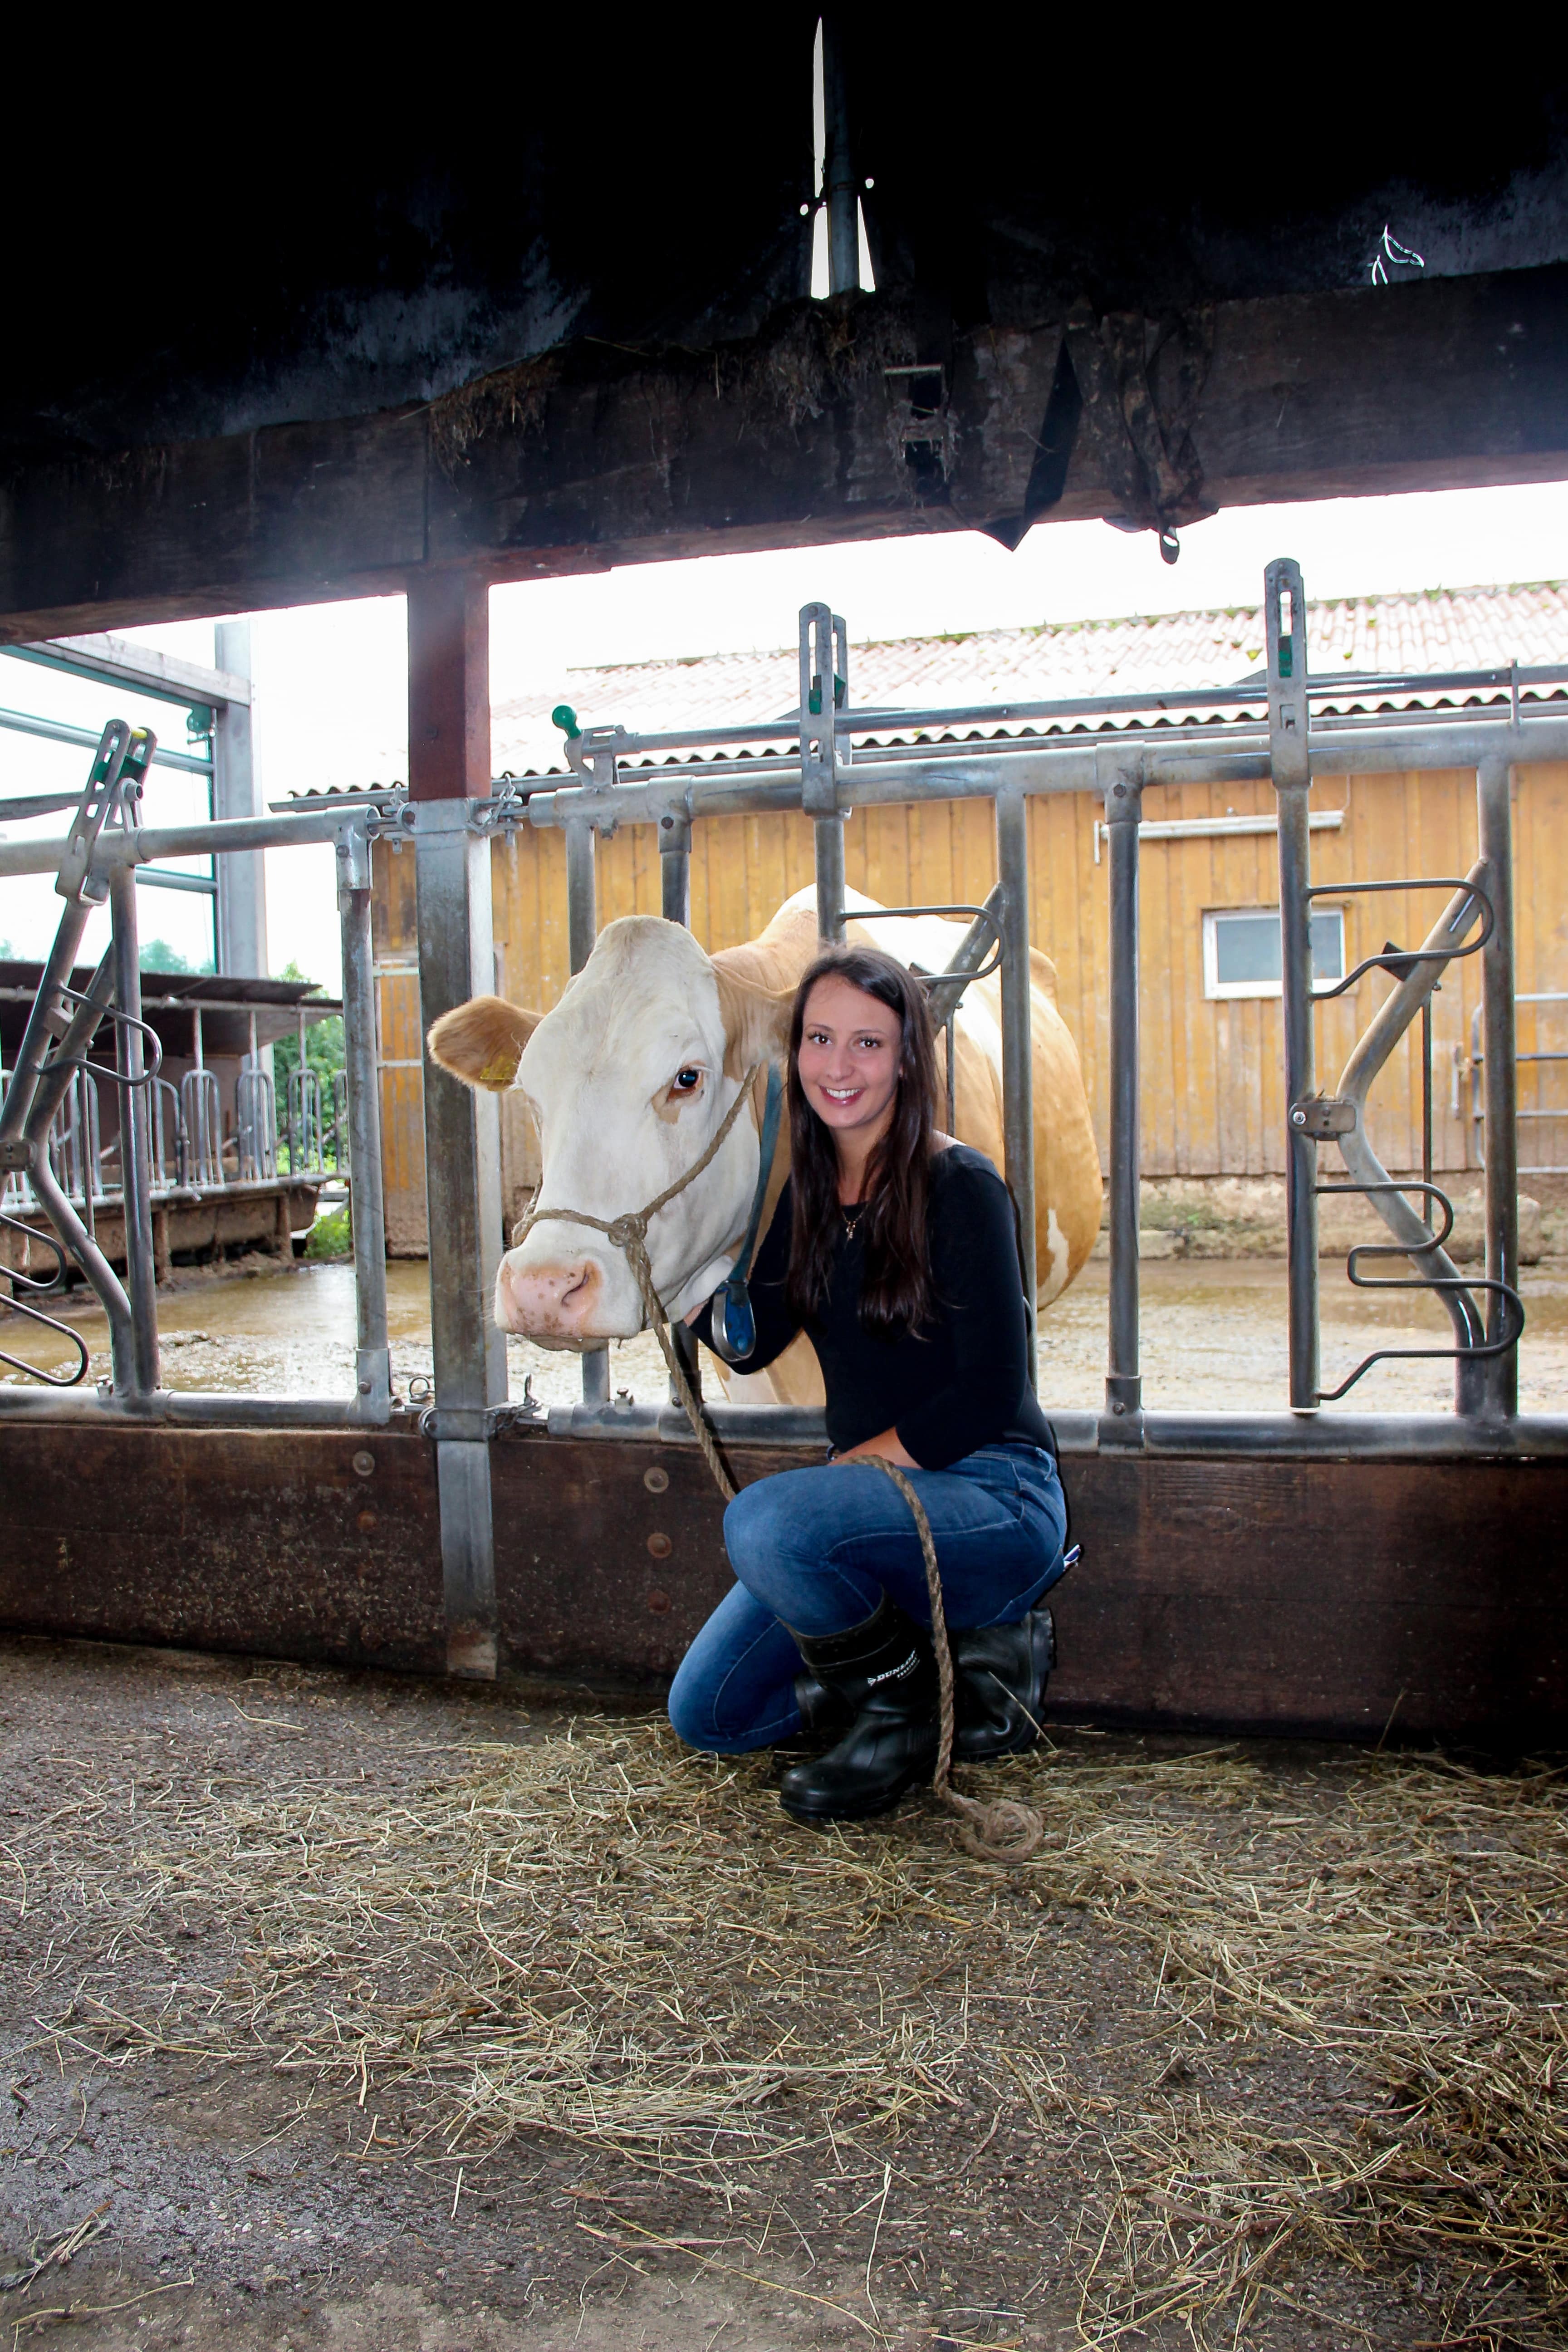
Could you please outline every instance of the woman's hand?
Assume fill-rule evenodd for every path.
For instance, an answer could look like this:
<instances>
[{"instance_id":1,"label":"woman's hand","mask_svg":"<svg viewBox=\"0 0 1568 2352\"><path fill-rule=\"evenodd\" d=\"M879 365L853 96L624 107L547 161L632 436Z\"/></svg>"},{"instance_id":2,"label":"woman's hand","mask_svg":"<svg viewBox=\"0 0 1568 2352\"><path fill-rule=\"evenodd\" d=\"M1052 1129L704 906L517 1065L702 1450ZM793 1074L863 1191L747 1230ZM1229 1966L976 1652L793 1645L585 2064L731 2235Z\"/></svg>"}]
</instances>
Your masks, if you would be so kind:
<instances>
[{"instance_id":1,"label":"woman's hand","mask_svg":"<svg viewBox=\"0 0 1568 2352\"><path fill-rule=\"evenodd\" d=\"M872 1458L886 1460L905 1470L916 1469L921 1466L900 1444L894 1429L890 1428L865 1441L853 1449L835 1454L833 1460L835 1465Z\"/></svg>"}]
</instances>

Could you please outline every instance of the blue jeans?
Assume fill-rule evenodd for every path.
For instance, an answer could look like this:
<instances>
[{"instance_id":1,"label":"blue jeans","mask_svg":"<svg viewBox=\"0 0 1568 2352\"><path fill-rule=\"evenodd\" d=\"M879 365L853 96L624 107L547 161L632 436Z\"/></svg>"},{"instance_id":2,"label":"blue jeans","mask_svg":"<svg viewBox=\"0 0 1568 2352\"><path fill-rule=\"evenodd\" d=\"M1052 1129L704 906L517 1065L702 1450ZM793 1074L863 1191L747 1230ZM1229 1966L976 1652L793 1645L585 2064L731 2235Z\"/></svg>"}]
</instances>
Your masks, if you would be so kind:
<instances>
[{"instance_id":1,"label":"blue jeans","mask_svg":"<svg viewBox=\"0 0 1568 2352\"><path fill-rule=\"evenodd\" d=\"M862 1463L791 1470L752 1484L730 1504L723 1522L727 1549L739 1581L700 1632L677 1673L668 1703L672 1726L687 1744L711 1752L738 1753L785 1739L800 1727L792 1687L803 1664L790 1628L809 1636L841 1633L867 1620L887 1594L921 1625L931 1622L920 1540L908 1505L884 1472ZM941 1567L944 1610L950 1625L960 1628L1011 1623L1022 1618L1063 1572L1066 1502L1051 1456L1031 1445L986 1446L942 1470L908 1473L930 1519Z\"/></svg>"}]
</instances>

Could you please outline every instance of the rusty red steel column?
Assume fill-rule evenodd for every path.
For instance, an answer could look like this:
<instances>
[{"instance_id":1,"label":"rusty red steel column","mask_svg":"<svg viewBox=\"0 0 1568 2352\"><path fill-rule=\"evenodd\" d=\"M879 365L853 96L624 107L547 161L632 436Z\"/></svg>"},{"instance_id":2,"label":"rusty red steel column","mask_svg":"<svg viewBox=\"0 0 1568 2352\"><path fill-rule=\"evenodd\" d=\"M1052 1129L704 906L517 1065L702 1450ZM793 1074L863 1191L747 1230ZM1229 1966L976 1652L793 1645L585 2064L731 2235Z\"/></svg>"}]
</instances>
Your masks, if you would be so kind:
<instances>
[{"instance_id":1,"label":"rusty red steel column","mask_svg":"<svg viewBox=\"0 0 1568 2352\"><path fill-rule=\"evenodd\" d=\"M468 1676L493 1677L497 1664L497 1622L487 1412L507 1399L505 1341L493 1318L491 1301L502 1245L498 1109L493 1097L468 1090L425 1055L424 1109L437 1445L448 1672ZM415 843L422 1028L468 998L494 989L489 839L473 826L473 803L489 795L489 593L483 578L453 572L411 575L408 583L409 784Z\"/></svg>"}]
</instances>

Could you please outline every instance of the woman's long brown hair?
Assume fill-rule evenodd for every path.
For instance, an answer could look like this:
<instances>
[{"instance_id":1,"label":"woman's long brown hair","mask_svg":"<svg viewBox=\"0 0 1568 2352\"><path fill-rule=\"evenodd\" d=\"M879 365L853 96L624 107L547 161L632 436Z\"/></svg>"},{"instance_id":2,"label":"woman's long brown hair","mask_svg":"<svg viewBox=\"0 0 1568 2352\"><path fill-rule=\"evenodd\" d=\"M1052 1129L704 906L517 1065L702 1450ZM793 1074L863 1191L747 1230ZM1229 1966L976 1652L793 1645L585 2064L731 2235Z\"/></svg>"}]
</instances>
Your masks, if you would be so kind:
<instances>
[{"instance_id":1,"label":"woman's long brown hair","mask_svg":"<svg viewBox=\"0 0 1568 2352\"><path fill-rule=\"evenodd\" d=\"M925 994L919 980L893 958L872 949L835 947L821 953L803 976L795 998L789 1039L787 1096L791 1126L793 1222L787 1294L792 1310L808 1326L818 1317L827 1288L841 1218L838 1162L831 1131L807 1103L799 1080L798 1061L808 996L823 979L841 979L897 1013L900 1022L899 1076L890 1125L871 1156L865 1174L865 1259L858 1315L867 1328L889 1339L920 1329L931 1319L933 1305L927 1237L930 1174L938 1097L935 1045Z\"/></svg>"}]
</instances>

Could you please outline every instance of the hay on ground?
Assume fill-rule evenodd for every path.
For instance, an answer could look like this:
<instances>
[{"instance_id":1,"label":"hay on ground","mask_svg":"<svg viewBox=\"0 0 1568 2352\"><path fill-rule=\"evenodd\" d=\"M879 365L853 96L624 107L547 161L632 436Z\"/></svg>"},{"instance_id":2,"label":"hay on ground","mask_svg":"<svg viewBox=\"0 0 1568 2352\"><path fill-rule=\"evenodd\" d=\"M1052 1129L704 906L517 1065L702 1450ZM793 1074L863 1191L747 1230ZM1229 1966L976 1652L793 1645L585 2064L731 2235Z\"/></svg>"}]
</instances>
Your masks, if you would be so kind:
<instances>
[{"instance_id":1,"label":"hay on ground","mask_svg":"<svg viewBox=\"0 0 1568 2352\"><path fill-rule=\"evenodd\" d=\"M1279 1769L1230 1749L1152 1759L1079 1739L972 1780L1040 1807L1048 1838L1039 1857L1005 1874L959 1853L945 1824L917 1804L891 1826L809 1837L780 1816L764 1760L694 1758L660 1724L581 1718L527 1740L431 1755L424 1785L391 1796L373 1780L291 1779L280 1733L272 1783L171 1769L137 1779L130 1817L122 1774L9 1833L0 1852L0 1893L14 1911L69 1910L76 1995L48 2030L121 2065L157 2050L267 2065L362 2111L362 2162L469 2161L522 2132L550 2134L727 2200L746 2198L784 2159L857 2148L880 2174L905 2136L956 2105L977 2068L1013 2122L1047 2141L1070 2127L1103 2151L1078 2239L1084 2341L1143 2340L1179 2322L1194 2342L1237 2341L1263 2296L1290 2298L1296 2265L1315 2255L1363 2269L1426 2263L1445 2283L1445 2326L1477 2342L1548 2347L1568 2341L1568 2143L1557 2079L1568 2053L1568 1840L1563 1781L1543 1770L1482 1776L1432 1757L1352 1756ZM1132 2095L1104 2096L1074 2053L1045 2046L1000 1996L976 2008L963 1959L983 1924L1020 1985L1031 1957L1026 1921L1075 1908L1141 1968L1149 2047L1306 2052L1346 2085L1333 2127L1285 2131L1243 2097L1186 2093L1180 2053ZM116 1974L133 1952L168 1979L158 2000L125 2001ZM238 1961L204 1967L223 1928L237 1936ZM933 1965L909 1973L925 1937Z\"/></svg>"}]
</instances>

